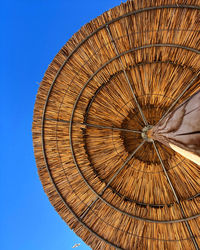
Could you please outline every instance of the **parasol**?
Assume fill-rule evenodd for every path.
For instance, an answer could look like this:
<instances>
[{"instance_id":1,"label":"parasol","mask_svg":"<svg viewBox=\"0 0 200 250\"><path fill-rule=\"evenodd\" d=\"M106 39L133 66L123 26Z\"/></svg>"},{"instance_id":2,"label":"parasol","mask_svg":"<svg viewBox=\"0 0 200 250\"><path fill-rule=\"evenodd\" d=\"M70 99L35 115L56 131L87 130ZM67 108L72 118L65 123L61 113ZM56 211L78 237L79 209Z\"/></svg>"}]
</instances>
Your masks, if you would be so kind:
<instances>
[{"instance_id":1,"label":"parasol","mask_svg":"<svg viewBox=\"0 0 200 250\"><path fill-rule=\"evenodd\" d=\"M81 28L62 48L49 66L40 85L35 104L32 130L35 156L39 176L45 191L52 205L72 230L94 249L200 249L200 174L199 165L174 150L178 146L183 149L181 142L177 145L171 136L164 134L162 123L170 120L168 115L175 114L179 107L191 97L200 90L199 70L200 60L200 2L196 0L152 0L146 1L137 0L126 2L104 13Z\"/></svg>"}]
</instances>

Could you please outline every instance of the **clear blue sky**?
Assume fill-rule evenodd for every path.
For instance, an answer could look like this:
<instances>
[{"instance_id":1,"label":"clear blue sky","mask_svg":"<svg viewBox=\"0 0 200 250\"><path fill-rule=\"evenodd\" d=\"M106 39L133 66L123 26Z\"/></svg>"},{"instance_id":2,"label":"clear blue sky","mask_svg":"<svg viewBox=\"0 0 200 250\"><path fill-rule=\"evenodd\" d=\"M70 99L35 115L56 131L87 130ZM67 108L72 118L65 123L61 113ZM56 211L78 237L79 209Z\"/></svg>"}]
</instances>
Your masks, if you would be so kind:
<instances>
[{"instance_id":1,"label":"clear blue sky","mask_svg":"<svg viewBox=\"0 0 200 250\"><path fill-rule=\"evenodd\" d=\"M44 192L38 177L33 153L31 129L34 103L40 80L41 81L45 71L52 60L59 50L67 41L80 27L105 11L121 3L121 0L86 0L82 1L54 0L0 0L0 47L1 51L0 58L0 85L1 89L0 94L0 121L1 140L0 195L0 249L5 250L70 250L75 243L82 243L76 250L89 249L68 227L54 210Z\"/></svg>"}]
</instances>

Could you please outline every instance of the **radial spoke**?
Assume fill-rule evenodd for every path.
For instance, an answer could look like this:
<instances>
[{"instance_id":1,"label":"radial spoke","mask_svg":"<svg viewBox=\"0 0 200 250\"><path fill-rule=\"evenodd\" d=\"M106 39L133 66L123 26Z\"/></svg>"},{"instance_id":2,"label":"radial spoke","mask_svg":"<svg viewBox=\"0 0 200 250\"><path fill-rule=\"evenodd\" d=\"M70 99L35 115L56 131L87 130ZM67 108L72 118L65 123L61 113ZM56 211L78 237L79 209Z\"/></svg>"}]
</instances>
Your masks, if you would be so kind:
<instances>
[{"instance_id":1,"label":"radial spoke","mask_svg":"<svg viewBox=\"0 0 200 250\"><path fill-rule=\"evenodd\" d=\"M154 147L160 162L166 177L169 183L173 193L175 197L177 203L179 204L180 202L178 198L174 188L172 184L168 174L165 167L159 152L157 147L154 141L155 140L152 140Z\"/></svg>"},{"instance_id":2,"label":"radial spoke","mask_svg":"<svg viewBox=\"0 0 200 250\"><path fill-rule=\"evenodd\" d=\"M101 196L104 192L113 181L117 176L123 169L127 164L133 157L135 154L141 147L145 142L146 141L142 141L139 145L130 155L123 164L116 172L113 176L109 181L105 187L104 188L101 194Z\"/></svg>"},{"instance_id":3,"label":"radial spoke","mask_svg":"<svg viewBox=\"0 0 200 250\"><path fill-rule=\"evenodd\" d=\"M123 63L121 57L119 57L119 60L126 79L131 91L135 102L142 117L143 121L146 126L148 125L148 123L140 106L140 104L139 104L135 94L132 86L128 77L125 69L123 65ZM113 38L110 30L109 25L106 25L106 28L112 43L113 43L114 48L115 52L117 55L118 57L119 55L119 53L115 42Z\"/></svg>"},{"instance_id":4,"label":"radial spoke","mask_svg":"<svg viewBox=\"0 0 200 250\"><path fill-rule=\"evenodd\" d=\"M109 181L101 192L100 195L101 196L103 195L105 191L117 176L123 169L125 167L135 154L142 146L145 142L146 141L142 141L139 145L131 154L126 160L121 167L120 167ZM81 219L83 219L87 214L91 208L99 198L97 197L87 208L81 216Z\"/></svg>"},{"instance_id":5,"label":"radial spoke","mask_svg":"<svg viewBox=\"0 0 200 250\"><path fill-rule=\"evenodd\" d=\"M163 161L156 145L154 141L154 140L152 141L156 152L159 159L164 172L167 179L174 195L177 203L178 203L179 206L183 217L185 220L186 216L185 213L181 204L179 200L175 190L171 181L164 165ZM188 222L189 221L185 221L185 224L187 228L192 240L196 250L199 250L199 248L192 231L190 226Z\"/></svg>"},{"instance_id":6,"label":"radial spoke","mask_svg":"<svg viewBox=\"0 0 200 250\"><path fill-rule=\"evenodd\" d=\"M197 71L196 75L193 77L187 86L175 100L168 109L165 113L161 118L158 123L162 121L172 109L177 103L181 98L193 84L196 79L200 76L200 70L198 71Z\"/></svg>"},{"instance_id":7,"label":"radial spoke","mask_svg":"<svg viewBox=\"0 0 200 250\"><path fill-rule=\"evenodd\" d=\"M82 214L80 217L80 219L82 219L86 216L89 211L99 198L97 197L87 208Z\"/></svg>"},{"instance_id":8,"label":"radial spoke","mask_svg":"<svg viewBox=\"0 0 200 250\"><path fill-rule=\"evenodd\" d=\"M136 133L141 134L141 131L137 130L128 129L115 127L106 126L94 124L91 124L83 122L73 122L74 124L78 124L82 126L93 127L101 129L107 129L119 131L128 132ZM45 118L45 120L54 121L66 123L68 123L69 125L70 121L62 120L63 119L56 120L58 119Z\"/></svg>"}]
</instances>

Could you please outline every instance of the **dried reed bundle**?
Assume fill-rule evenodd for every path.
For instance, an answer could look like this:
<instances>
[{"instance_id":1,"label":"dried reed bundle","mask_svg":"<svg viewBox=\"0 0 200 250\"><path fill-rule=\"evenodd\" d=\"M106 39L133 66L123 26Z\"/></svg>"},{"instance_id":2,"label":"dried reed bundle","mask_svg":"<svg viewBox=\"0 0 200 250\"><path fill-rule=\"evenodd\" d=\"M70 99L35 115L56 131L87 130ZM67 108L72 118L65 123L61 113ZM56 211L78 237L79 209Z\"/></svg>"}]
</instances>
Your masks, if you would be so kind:
<instances>
[{"instance_id":1,"label":"dried reed bundle","mask_svg":"<svg viewBox=\"0 0 200 250\"><path fill-rule=\"evenodd\" d=\"M33 130L34 151L39 175L45 191L56 210L75 233L94 249L197 249L200 244L200 199L200 189L199 166L179 154L167 146L149 139L147 131L160 120L174 102L174 108L200 89L199 71L200 61L200 32L199 28L200 16L200 0L157 0L145 1L137 0L124 3L106 12L81 28L64 46L56 56L48 68L39 89L34 109Z\"/></svg>"}]
</instances>

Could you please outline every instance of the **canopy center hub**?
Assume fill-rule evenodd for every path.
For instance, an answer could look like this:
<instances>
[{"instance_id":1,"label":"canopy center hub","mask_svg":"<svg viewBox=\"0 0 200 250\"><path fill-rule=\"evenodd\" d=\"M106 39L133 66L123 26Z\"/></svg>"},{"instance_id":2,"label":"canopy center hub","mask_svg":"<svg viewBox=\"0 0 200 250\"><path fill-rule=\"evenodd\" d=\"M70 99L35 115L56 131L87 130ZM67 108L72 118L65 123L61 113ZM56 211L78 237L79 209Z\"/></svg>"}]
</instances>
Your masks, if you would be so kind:
<instances>
[{"instance_id":1,"label":"canopy center hub","mask_svg":"<svg viewBox=\"0 0 200 250\"><path fill-rule=\"evenodd\" d=\"M148 125L146 126L142 129L142 131L141 135L144 140L148 142L152 142L153 140L150 136L149 132L148 134L149 130L151 130L153 126L152 125Z\"/></svg>"}]
</instances>

